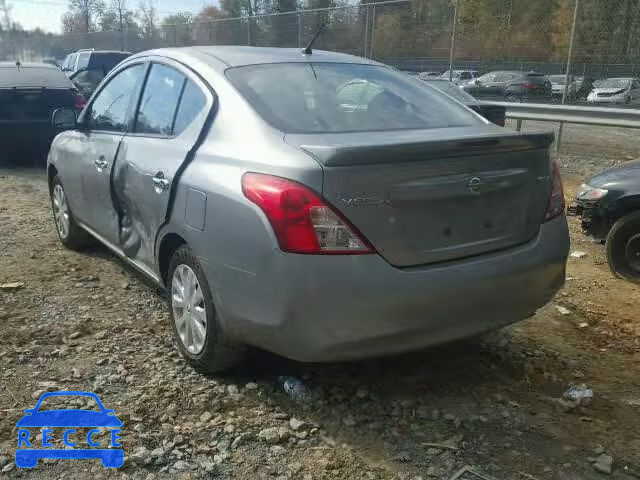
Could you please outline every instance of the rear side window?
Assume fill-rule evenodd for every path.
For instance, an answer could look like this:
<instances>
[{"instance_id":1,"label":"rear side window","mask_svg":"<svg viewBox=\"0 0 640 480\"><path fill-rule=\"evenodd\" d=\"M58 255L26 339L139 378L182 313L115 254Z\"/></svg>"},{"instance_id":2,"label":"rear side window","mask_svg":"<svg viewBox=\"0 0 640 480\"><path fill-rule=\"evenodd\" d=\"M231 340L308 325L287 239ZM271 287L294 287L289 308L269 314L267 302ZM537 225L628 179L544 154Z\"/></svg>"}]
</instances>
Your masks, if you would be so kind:
<instances>
[{"instance_id":1,"label":"rear side window","mask_svg":"<svg viewBox=\"0 0 640 480\"><path fill-rule=\"evenodd\" d=\"M472 113L447 97L402 73L384 66L340 63L292 63L254 65L227 69L226 75L262 118L281 131L295 133L328 133L440 128L476 125L481 123ZM359 83L362 89L359 93L356 88Z\"/></svg>"},{"instance_id":2,"label":"rear side window","mask_svg":"<svg viewBox=\"0 0 640 480\"><path fill-rule=\"evenodd\" d=\"M63 66L63 70L68 71L73 71L74 69L77 56L78 55L74 53L67 56Z\"/></svg>"},{"instance_id":3,"label":"rear side window","mask_svg":"<svg viewBox=\"0 0 640 480\"><path fill-rule=\"evenodd\" d=\"M83 52L78 54L77 65L75 69L76 70L80 70L87 67L89 65L89 61L91 54L91 52Z\"/></svg>"},{"instance_id":4,"label":"rear side window","mask_svg":"<svg viewBox=\"0 0 640 480\"><path fill-rule=\"evenodd\" d=\"M184 131L194 120L206 105L206 97L200 88L195 84L188 80L184 89L176 117L174 128L174 134L178 135Z\"/></svg>"},{"instance_id":5,"label":"rear side window","mask_svg":"<svg viewBox=\"0 0 640 480\"><path fill-rule=\"evenodd\" d=\"M186 79L180 72L168 66L160 64L153 64L149 73L145 86L136 119L135 132L168 136L172 134L174 118L178 104Z\"/></svg>"}]
</instances>

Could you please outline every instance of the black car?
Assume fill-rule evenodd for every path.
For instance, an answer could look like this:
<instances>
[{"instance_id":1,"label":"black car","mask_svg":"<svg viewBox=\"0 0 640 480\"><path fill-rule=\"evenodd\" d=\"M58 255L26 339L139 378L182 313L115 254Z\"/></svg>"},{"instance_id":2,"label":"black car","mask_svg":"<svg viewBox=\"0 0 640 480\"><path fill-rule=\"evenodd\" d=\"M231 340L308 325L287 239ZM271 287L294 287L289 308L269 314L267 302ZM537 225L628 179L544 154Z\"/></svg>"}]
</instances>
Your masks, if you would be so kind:
<instances>
[{"instance_id":1,"label":"black car","mask_svg":"<svg viewBox=\"0 0 640 480\"><path fill-rule=\"evenodd\" d=\"M576 199L576 205L570 209L570 213L580 216L582 221L582 228L584 232L598 240L606 242L607 257L611 270L620 277L640 283L640 160L635 160L606 170L589 179L581 188Z\"/></svg>"},{"instance_id":2,"label":"black car","mask_svg":"<svg viewBox=\"0 0 640 480\"><path fill-rule=\"evenodd\" d=\"M0 62L0 159L14 163L29 161L40 163L44 165L51 141L58 132L51 124L52 113L56 108L67 107L75 108L79 112L84 106L86 101L63 72L53 65L41 63Z\"/></svg>"},{"instance_id":3,"label":"black car","mask_svg":"<svg viewBox=\"0 0 640 480\"><path fill-rule=\"evenodd\" d=\"M509 101L548 100L552 98L552 86L548 79L542 74L534 72L527 73L514 71L498 71L485 74L463 85L462 88L468 93L477 98L486 98L503 99Z\"/></svg>"},{"instance_id":4,"label":"black car","mask_svg":"<svg viewBox=\"0 0 640 480\"><path fill-rule=\"evenodd\" d=\"M456 85L448 80L441 78L425 78L417 77L422 81L436 88L446 94L459 101L497 125L504 126L506 111L505 107L479 101Z\"/></svg>"}]
</instances>

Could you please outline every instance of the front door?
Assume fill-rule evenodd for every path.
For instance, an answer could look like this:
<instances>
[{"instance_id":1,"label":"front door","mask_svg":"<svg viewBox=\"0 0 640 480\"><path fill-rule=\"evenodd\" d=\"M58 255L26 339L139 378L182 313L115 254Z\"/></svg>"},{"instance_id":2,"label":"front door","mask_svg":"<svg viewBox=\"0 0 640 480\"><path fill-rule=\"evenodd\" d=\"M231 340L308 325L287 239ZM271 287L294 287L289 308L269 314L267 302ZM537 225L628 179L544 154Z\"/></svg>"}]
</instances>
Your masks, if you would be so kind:
<instances>
[{"instance_id":1,"label":"front door","mask_svg":"<svg viewBox=\"0 0 640 480\"><path fill-rule=\"evenodd\" d=\"M172 192L183 166L195 148L214 98L201 81L179 65L152 62L137 110L132 131L123 138L113 176L113 188L121 216L120 223L119 246L127 256L155 270L155 244L158 231L168 217Z\"/></svg>"},{"instance_id":2,"label":"front door","mask_svg":"<svg viewBox=\"0 0 640 480\"><path fill-rule=\"evenodd\" d=\"M126 68L118 73L101 89L82 115L80 122L79 143L83 151L79 163L82 203L79 207L82 211L82 217L91 229L110 243L117 244L118 218L111 195L111 172L119 152L120 145L133 110L132 105L144 73L145 64L139 63Z\"/></svg>"}]
</instances>

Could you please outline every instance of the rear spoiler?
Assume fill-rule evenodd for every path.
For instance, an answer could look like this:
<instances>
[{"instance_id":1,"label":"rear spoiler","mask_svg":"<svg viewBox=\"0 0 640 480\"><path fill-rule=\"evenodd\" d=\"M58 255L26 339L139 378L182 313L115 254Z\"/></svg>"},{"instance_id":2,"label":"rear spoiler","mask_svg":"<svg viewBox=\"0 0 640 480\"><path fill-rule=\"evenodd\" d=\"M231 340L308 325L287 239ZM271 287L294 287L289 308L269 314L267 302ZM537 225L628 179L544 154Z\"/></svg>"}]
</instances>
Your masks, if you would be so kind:
<instances>
[{"instance_id":1,"label":"rear spoiler","mask_svg":"<svg viewBox=\"0 0 640 480\"><path fill-rule=\"evenodd\" d=\"M554 132L536 132L526 133L500 129L479 132L477 128L457 128L411 131L393 132L361 132L357 133L308 135L286 134L285 138L286 142L310 154L324 166L342 166L349 165L420 161L432 158L444 158L495 153L532 150L546 148L554 141Z\"/></svg>"}]
</instances>

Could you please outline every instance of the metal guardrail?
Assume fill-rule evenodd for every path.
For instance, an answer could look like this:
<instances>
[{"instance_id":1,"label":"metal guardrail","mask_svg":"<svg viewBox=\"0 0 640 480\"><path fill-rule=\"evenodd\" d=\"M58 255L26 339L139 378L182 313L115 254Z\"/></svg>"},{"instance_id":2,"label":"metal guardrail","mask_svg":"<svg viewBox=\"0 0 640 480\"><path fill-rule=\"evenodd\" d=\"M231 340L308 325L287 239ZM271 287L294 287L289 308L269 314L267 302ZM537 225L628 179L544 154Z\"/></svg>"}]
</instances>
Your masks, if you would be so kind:
<instances>
[{"instance_id":1,"label":"metal guardrail","mask_svg":"<svg viewBox=\"0 0 640 480\"><path fill-rule=\"evenodd\" d=\"M607 126L612 127L640 128L640 110L617 108L573 106L558 104L545 104L506 102L490 102L494 104L506 107L506 117L520 121L525 120L531 120L564 123Z\"/></svg>"}]
</instances>

